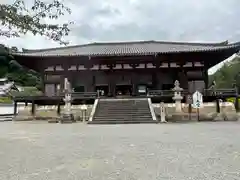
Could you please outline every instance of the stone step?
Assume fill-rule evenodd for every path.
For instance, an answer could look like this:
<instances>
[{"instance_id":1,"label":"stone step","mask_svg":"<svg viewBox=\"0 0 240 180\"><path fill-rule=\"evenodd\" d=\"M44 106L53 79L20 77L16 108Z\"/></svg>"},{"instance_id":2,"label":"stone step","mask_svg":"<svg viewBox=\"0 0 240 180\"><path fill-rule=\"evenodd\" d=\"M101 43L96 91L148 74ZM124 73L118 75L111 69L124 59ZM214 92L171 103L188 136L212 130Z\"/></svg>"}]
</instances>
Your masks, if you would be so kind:
<instances>
[{"instance_id":1,"label":"stone step","mask_svg":"<svg viewBox=\"0 0 240 180\"><path fill-rule=\"evenodd\" d=\"M109 120L113 119L118 120L127 120L125 121L134 120L152 120L152 118L150 117L141 117L143 118L137 117L115 117L117 118L111 117L97 117L93 120Z\"/></svg>"},{"instance_id":2,"label":"stone step","mask_svg":"<svg viewBox=\"0 0 240 180\"><path fill-rule=\"evenodd\" d=\"M109 107L110 108L105 108L97 107L98 109L105 110L109 110L107 111L114 110L123 110L127 111L140 110L146 110L150 108L130 108L132 107L126 108L120 108L122 107L117 108Z\"/></svg>"},{"instance_id":3,"label":"stone step","mask_svg":"<svg viewBox=\"0 0 240 180\"><path fill-rule=\"evenodd\" d=\"M124 111L120 111L112 112L114 111L110 112L104 112L98 111L94 113L96 114L94 115L99 115L104 114L113 115L117 114L115 115L127 115L125 114L134 115L141 115L152 114L150 112L144 111L146 112L138 111L134 111L128 112Z\"/></svg>"},{"instance_id":4,"label":"stone step","mask_svg":"<svg viewBox=\"0 0 240 180\"><path fill-rule=\"evenodd\" d=\"M140 116L142 117L138 116L107 116L101 115L103 116L99 116L95 117L95 119L106 118L106 119L109 118L111 119L112 118L118 119L116 118L123 119L121 118L130 119L134 119L132 118L136 119L137 118L142 119L147 118L151 118L150 114L149 116Z\"/></svg>"},{"instance_id":5,"label":"stone step","mask_svg":"<svg viewBox=\"0 0 240 180\"><path fill-rule=\"evenodd\" d=\"M118 110L120 109L115 110L111 109L112 110L105 110L99 109L95 111L96 113L100 112L101 113L116 113L114 112L123 113L142 113L142 114L150 112L148 111L150 110L144 110L146 109L142 110L137 110L139 109L133 110Z\"/></svg>"},{"instance_id":6,"label":"stone step","mask_svg":"<svg viewBox=\"0 0 240 180\"><path fill-rule=\"evenodd\" d=\"M111 104L113 105L100 105L98 106L103 108L106 107L124 107L122 108L127 107L148 107L148 105L133 105L129 104L123 105L118 104L120 105L116 104Z\"/></svg>"},{"instance_id":7,"label":"stone step","mask_svg":"<svg viewBox=\"0 0 240 180\"><path fill-rule=\"evenodd\" d=\"M149 120L135 121L136 120L132 121L129 121L117 120L111 119L113 120L101 121L91 121L87 123L90 124L154 124L158 123L157 121Z\"/></svg>"},{"instance_id":8,"label":"stone step","mask_svg":"<svg viewBox=\"0 0 240 180\"><path fill-rule=\"evenodd\" d=\"M148 105L133 105L129 104L123 105L114 104L112 105L99 105L99 107L148 107Z\"/></svg>"},{"instance_id":9,"label":"stone step","mask_svg":"<svg viewBox=\"0 0 240 180\"><path fill-rule=\"evenodd\" d=\"M150 107L133 107L129 106L125 107L115 107L111 106L105 107L98 106L98 108L105 109L146 109Z\"/></svg>"},{"instance_id":10,"label":"stone step","mask_svg":"<svg viewBox=\"0 0 240 180\"><path fill-rule=\"evenodd\" d=\"M15 116L0 116L0 122L3 121L12 121L14 117Z\"/></svg>"},{"instance_id":11,"label":"stone step","mask_svg":"<svg viewBox=\"0 0 240 180\"><path fill-rule=\"evenodd\" d=\"M117 108L119 109L115 108L117 109L109 108L110 109L106 108L106 109L99 108L96 109L101 109L101 111L117 111L115 110L120 111L138 111L136 110L141 111L146 111L150 108L143 108L137 109L139 108L131 109L132 108L127 109Z\"/></svg>"},{"instance_id":12,"label":"stone step","mask_svg":"<svg viewBox=\"0 0 240 180\"><path fill-rule=\"evenodd\" d=\"M97 106L93 119L94 120L88 123L92 124L106 124L137 123L156 123L156 122L152 120L152 118L148 102L145 98L144 100L122 100L106 101L102 101L100 100L98 105Z\"/></svg>"},{"instance_id":13,"label":"stone step","mask_svg":"<svg viewBox=\"0 0 240 180\"><path fill-rule=\"evenodd\" d=\"M134 112L118 112L120 111L114 112L108 112L104 113L99 111L100 112L96 112L95 115L100 115L104 114L111 115L127 115L125 114L134 115L148 115L149 113L149 115L152 113L146 112L136 112L138 111Z\"/></svg>"}]
</instances>

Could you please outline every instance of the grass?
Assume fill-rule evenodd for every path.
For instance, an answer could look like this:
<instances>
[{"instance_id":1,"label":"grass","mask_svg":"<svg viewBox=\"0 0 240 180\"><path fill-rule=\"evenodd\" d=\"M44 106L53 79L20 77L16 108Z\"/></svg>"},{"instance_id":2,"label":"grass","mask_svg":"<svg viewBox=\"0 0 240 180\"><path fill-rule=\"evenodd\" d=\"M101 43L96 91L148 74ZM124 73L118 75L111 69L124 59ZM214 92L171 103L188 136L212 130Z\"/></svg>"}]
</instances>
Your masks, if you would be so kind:
<instances>
[{"instance_id":1,"label":"grass","mask_svg":"<svg viewBox=\"0 0 240 180\"><path fill-rule=\"evenodd\" d=\"M231 98L227 98L227 102L230 102L235 103L236 98L234 97L229 97ZM240 105L240 99L239 97L238 102Z\"/></svg>"},{"instance_id":2,"label":"grass","mask_svg":"<svg viewBox=\"0 0 240 180\"><path fill-rule=\"evenodd\" d=\"M0 103L7 104L11 104L13 102L11 97L0 97Z\"/></svg>"}]
</instances>

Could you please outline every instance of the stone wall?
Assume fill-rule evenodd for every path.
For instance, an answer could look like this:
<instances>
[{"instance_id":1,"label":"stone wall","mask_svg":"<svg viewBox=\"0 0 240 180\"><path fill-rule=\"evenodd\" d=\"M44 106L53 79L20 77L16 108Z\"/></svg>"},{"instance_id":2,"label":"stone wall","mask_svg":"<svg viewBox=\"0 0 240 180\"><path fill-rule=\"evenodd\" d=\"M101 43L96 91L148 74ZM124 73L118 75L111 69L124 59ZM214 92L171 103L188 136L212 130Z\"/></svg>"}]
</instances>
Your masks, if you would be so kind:
<instances>
[{"instance_id":1,"label":"stone wall","mask_svg":"<svg viewBox=\"0 0 240 180\"><path fill-rule=\"evenodd\" d=\"M216 113L216 103L210 102L208 103L204 103L202 108L199 109L199 113L202 114L207 114ZM228 113L236 113L236 110L233 103L229 102L222 102L224 103L220 103L221 112ZM175 113L175 104L173 103L167 103L165 104L166 110L166 116L171 115ZM154 110L156 114L156 116L160 116L160 104L152 104L154 108ZM182 109L183 113L188 113L188 104L182 103ZM192 112L193 114L197 114L197 109L194 109L193 107Z\"/></svg>"},{"instance_id":2,"label":"stone wall","mask_svg":"<svg viewBox=\"0 0 240 180\"><path fill-rule=\"evenodd\" d=\"M36 106L35 120L36 119L43 120L47 119L58 118L59 117L57 113L57 106ZM31 114L31 105L29 105L19 110L17 116L16 115L16 120L29 119L33 119L32 115ZM81 105L72 105L71 108L72 112L77 120L82 120L83 118L83 114L81 110ZM85 120L88 120L89 117L91 112L92 108L93 105L87 105L86 115ZM64 106L61 106L61 112L65 111L64 110Z\"/></svg>"}]
</instances>

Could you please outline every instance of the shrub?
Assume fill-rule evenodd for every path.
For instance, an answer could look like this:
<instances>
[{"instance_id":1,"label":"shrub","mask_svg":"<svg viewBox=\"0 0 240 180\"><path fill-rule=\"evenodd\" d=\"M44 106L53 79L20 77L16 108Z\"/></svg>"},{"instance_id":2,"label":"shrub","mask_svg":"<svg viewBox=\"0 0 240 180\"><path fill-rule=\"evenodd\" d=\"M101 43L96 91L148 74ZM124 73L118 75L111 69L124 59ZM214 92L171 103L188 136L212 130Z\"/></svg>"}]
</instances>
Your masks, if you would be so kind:
<instances>
[{"instance_id":1,"label":"shrub","mask_svg":"<svg viewBox=\"0 0 240 180\"><path fill-rule=\"evenodd\" d=\"M19 87L24 89L22 90L24 91L17 92L19 91L13 90L10 92L12 96L37 96L42 95L42 92L40 91L35 87Z\"/></svg>"}]
</instances>

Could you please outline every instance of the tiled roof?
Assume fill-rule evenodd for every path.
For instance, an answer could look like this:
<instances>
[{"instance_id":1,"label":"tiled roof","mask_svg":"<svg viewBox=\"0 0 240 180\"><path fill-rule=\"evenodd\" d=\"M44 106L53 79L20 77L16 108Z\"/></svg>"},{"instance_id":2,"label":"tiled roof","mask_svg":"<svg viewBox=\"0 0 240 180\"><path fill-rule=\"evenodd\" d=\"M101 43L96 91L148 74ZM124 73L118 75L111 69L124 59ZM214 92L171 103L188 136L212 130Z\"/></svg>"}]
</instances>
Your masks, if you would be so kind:
<instances>
[{"instance_id":1,"label":"tiled roof","mask_svg":"<svg viewBox=\"0 0 240 180\"><path fill-rule=\"evenodd\" d=\"M25 49L21 52L16 53L13 55L32 56L114 56L148 55L171 53L192 52L216 51L227 49L236 48L240 48L240 43L228 44L228 41L223 42L219 43L200 43L174 42L152 41L138 41L136 42L122 42L100 43L92 43L83 45L63 47L59 48L46 49L34 50L29 50Z\"/></svg>"}]
</instances>

